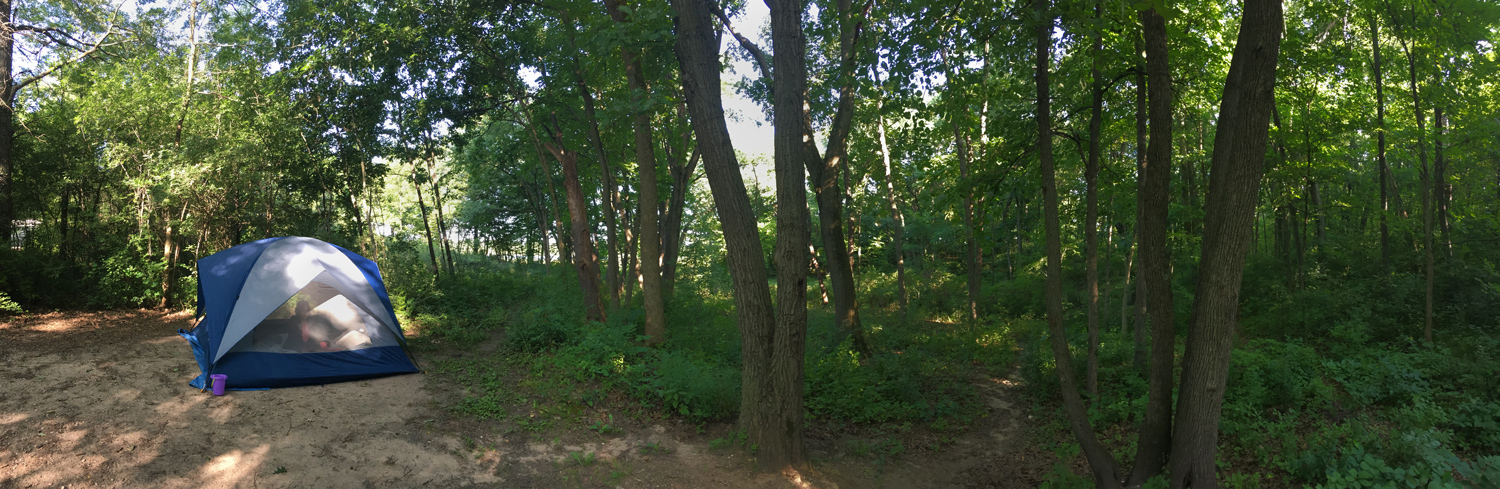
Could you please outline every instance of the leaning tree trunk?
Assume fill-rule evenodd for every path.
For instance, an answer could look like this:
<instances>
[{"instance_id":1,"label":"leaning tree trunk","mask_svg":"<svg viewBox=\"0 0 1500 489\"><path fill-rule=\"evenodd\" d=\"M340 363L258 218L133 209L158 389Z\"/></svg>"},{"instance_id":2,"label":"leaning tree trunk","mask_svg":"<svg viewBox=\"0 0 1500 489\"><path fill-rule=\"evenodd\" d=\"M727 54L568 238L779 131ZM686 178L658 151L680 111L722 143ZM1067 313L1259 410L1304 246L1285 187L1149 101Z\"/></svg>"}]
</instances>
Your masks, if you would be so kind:
<instances>
[{"instance_id":1,"label":"leaning tree trunk","mask_svg":"<svg viewBox=\"0 0 1500 489\"><path fill-rule=\"evenodd\" d=\"M592 241L585 198L581 187L577 165L577 154L569 149L550 143L544 143L545 147L562 166L564 183L570 220L570 232L573 245L573 261L583 295L587 320L602 322L606 320L600 289L600 277L595 249Z\"/></svg>"},{"instance_id":2,"label":"leaning tree trunk","mask_svg":"<svg viewBox=\"0 0 1500 489\"><path fill-rule=\"evenodd\" d=\"M1115 458L1096 438L1076 384L1069 347L1063 324L1061 245L1057 189L1052 147L1052 139L1049 76L1049 63L1051 56L1051 35L1054 22L1048 0L1037 0L1034 4L1037 18L1043 21L1036 24L1036 70L1035 74L1037 97L1038 153L1042 183L1046 252L1046 277L1044 287L1048 329L1062 396L1071 431L1081 446L1093 472L1095 485L1099 487L1119 487Z\"/></svg>"},{"instance_id":3,"label":"leaning tree trunk","mask_svg":"<svg viewBox=\"0 0 1500 489\"><path fill-rule=\"evenodd\" d=\"M606 231L605 239L607 255L606 280L610 298L610 307L615 308L620 307L620 262L617 244L618 232L615 205L619 197L611 166L600 135L593 94L586 84L581 69L575 65L574 70L576 86L584 102L584 113L588 122L587 133L600 162L602 188L600 199L603 209Z\"/></svg>"},{"instance_id":4,"label":"leaning tree trunk","mask_svg":"<svg viewBox=\"0 0 1500 489\"><path fill-rule=\"evenodd\" d=\"M1259 192L1271 114L1274 106L1275 74L1283 28L1283 14L1280 0L1248 0L1243 3L1242 20L1222 98L1214 143L1200 262L1192 317L1183 364L1183 376L1172 439L1170 487L1217 488L1215 459L1220 416L1239 309L1239 295L1244 263L1251 242L1252 222Z\"/></svg>"},{"instance_id":5,"label":"leaning tree trunk","mask_svg":"<svg viewBox=\"0 0 1500 489\"><path fill-rule=\"evenodd\" d=\"M805 457L801 447L800 402L795 412L786 412L774 391L768 393L762 376L771 362L776 343L768 340L777 329L756 221L724 119L720 77L721 67L710 9L717 8L707 0L672 0L678 15L676 50L681 70L684 95L725 240L727 262L734 288L735 307L742 340L742 354L746 366L742 371L741 427L752 432L751 444L756 442L762 462L800 463ZM759 420L778 416L793 417L778 430L751 430ZM791 362L790 352L783 352L779 359ZM800 400L800 382L795 385ZM794 361L800 362L800 352Z\"/></svg>"},{"instance_id":6,"label":"leaning tree trunk","mask_svg":"<svg viewBox=\"0 0 1500 489\"><path fill-rule=\"evenodd\" d=\"M432 187L434 206L436 213L438 229L438 240L441 245L446 266L450 277L453 275L454 271L451 249L447 238L448 230L446 225L442 207L443 206L441 196L438 180L435 175L431 175L432 171L430 162L429 167L430 182Z\"/></svg>"},{"instance_id":7,"label":"leaning tree trunk","mask_svg":"<svg viewBox=\"0 0 1500 489\"><path fill-rule=\"evenodd\" d=\"M1150 324L1150 355L1148 369L1148 397L1145 415L1138 437L1136 458L1127 485L1138 486L1159 473L1165 463L1170 444L1173 367L1175 352L1174 304L1171 288L1171 266L1167 241L1170 173L1171 169L1173 101L1165 19L1154 8L1139 12L1145 41L1148 101L1149 133L1150 137L1138 196L1140 219L1137 227L1141 274L1137 287L1143 291L1146 315Z\"/></svg>"},{"instance_id":8,"label":"leaning tree trunk","mask_svg":"<svg viewBox=\"0 0 1500 489\"><path fill-rule=\"evenodd\" d=\"M427 241L428 248L432 263L435 278L440 278L441 274L436 251L433 242L433 234L428 219L428 211L422 193L422 186L420 181L417 177L416 169L414 166L413 179L414 187L416 188L419 204L419 208Z\"/></svg>"},{"instance_id":9,"label":"leaning tree trunk","mask_svg":"<svg viewBox=\"0 0 1500 489\"><path fill-rule=\"evenodd\" d=\"M813 141L810 114L799 125L806 127L805 135L799 137L805 164L818 203L819 225L825 256L823 263L830 279L837 326L848 336L855 351L866 358L870 355L871 349L865 337L859 314L850 248L845 238L843 201L844 191L838 183L839 172L848 166L847 137L852 126L855 105L854 64L854 46L859 34L859 27L853 22L852 0L838 0L840 23L840 74L845 78L839 89L839 98L831 126L826 155L820 156ZM781 68L776 68L772 86L784 82L806 85L805 62L799 59L797 71L804 73L800 81L781 80ZM786 39L797 43L799 51L805 51L806 39L801 35L800 20L795 39ZM804 89L793 95L806 100ZM802 4L799 0L796 4L788 3L787 9ZM799 104L799 113L805 113Z\"/></svg>"}]
</instances>

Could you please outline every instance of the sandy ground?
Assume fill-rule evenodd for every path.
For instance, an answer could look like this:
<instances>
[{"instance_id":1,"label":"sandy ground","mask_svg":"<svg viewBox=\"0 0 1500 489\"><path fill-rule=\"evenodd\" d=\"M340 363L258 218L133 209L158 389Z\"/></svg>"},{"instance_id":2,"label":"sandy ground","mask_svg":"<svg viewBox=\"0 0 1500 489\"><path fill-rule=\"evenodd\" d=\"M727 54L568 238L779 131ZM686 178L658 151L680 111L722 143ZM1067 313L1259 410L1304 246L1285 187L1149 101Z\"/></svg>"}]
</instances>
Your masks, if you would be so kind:
<instances>
[{"instance_id":1,"label":"sandy ground","mask_svg":"<svg viewBox=\"0 0 1500 489\"><path fill-rule=\"evenodd\" d=\"M144 310L30 315L0 323L0 488L61 487L259 488L302 487L723 487L746 488L819 487L1034 487L1051 456L1017 443L1026 422L1010 388L1014 379L977 379L991 412L940 452L917 450L878 465L869 458L847 456L847 440L811 429L807 444L815 462L807 474L753 474L743 451L708 448L711 435L671 422L622 423L621 431L607 435L576 429L540 437L499 431L493 425L466 420L443 408L442 397L453 389L430 375L415 374L314 387L238 392L218 398L186 385L198 372L186 342L174 332L191 325L191 314ZM581 462L576 455L594 452L596 459Z\"/></svg>"}]
</instances>

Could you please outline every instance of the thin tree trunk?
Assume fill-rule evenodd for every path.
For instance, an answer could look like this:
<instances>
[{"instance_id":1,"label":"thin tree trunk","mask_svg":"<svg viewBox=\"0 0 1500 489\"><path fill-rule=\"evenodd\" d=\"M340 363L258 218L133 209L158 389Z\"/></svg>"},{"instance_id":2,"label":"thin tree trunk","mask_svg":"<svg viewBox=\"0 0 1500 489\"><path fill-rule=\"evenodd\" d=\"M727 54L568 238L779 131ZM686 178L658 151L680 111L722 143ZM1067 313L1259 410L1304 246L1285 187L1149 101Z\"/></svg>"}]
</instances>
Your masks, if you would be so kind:
<instances>
[{"instance_id":1,"label":"thin tree trunk","mask_svg":"<svg viewBox=\"0 0 1500 489\"><path fill-rule=\"evenodd\" d=\"M15 86L13 73L14 30L9 28L2 28L0 32L0 82L5 85L0 87L0 117L0 238L9 243L12 237L14 214L14 208L12 190L13 166ZM12 21L12 0L0 0L0 25L10 26Z\"/></svg>"},{"instance_id":2,"label":"thin tree trunk","mask_svg":"<svg viewBox=\"0 0 1500 489\"><path fill-rule=\"evenodd\" d=\"M1409 86L1413 103L1414 116L1417 127L1418 154L1420 163L1420 186L1418 193L1422 211L1425 284L1424 339L1431 343L1434 320L1434 262L1432 250L1432 220L1430 200L1430 179L1425 138L1424 115L1421 107L1414 51L1416 46L1414 44L1409 48L1403 39L1402 47L1408 61L1410 81Z\"/></svg>"},{"instance_id":3,"label":"thin tree trunk","mask_svg":"<svg viewBox=\"0 0 1500 489\"><path fill-rule=\"evenodd\" d=\"M186 70L184 95L175 130L175 146L180 148L181 144L183 128L190 104L195 74L197 51L197 40L198 0L191 0L190 4L189 19L189 51Z\"/></svg>"},{"instance_id":4,"label":"thin tree trunk","mask_svg":"<svg viewBox=\"0 0 1500 489\"><path fill-rule=\"evenodd\" d=\"M640 216L639 212L627 209L623 219L628 223L625 233L626 253L623 274L625 283L625 302L632 302L634 294L640 283L640 276L637 261L639 257L640 223Z\"/></svg>"},{"instance_id":5,"label":"thin tree trunk","mask_svg":"<svg viewBox=\"0 0 1500 489\"><path fill-rule=\"evenodd\" d=\"M164 255L165 267L163 271L162 296L157 308L168 309L174 305L172 298L176 288L175 271L181 246L178 242L179 237L174 234L174 225L169 215L165 221ZM180 226L185 219L187 208L185 203L182 208L182 213L176 221L176 226Z\"/></svg>"},{"instance_id":6,"label":"thin tree trunk","mask_svg":"<svg viewBox=\"0 0 1500 489\"><path fill-rule=\"evenodd\" d=\"M585 198L581 186L577 165L577 153L561 146L560 135L554 128L551 132L554 142L543 142L544 146L562 166L564 187L566 191L573 247L573 261L583 295L587 320L602 322L606 320L603 301L600 295L600 277L596 255L591 235Z\"/></svg>"},{"instance_id":7,"label":"thin tree trunk","mask_svg":"<svg viewBox=\"0 0 1500 489\"><path fill-rule=\"evenodd\" d=\"M895 248L897 297L900 316L903 322L908 319L907 312L908 298L905 280L905 272L904 233L905 221L899 205L899 197L897 193L895 183L896 177L892 164L889 147L887 141L883 114L877 113L877 131L883 164L883 172L887 193L887 200L894 226L893 248Z\"/></svg>"},{"instance_id":8,"label":"thin tree trunk","mask_svg":"<svg viewBox=\"0 0 1500 489\"><path fill-rule=\"evenodd\" d=\"M433 243L433 237L431 228L428 219L428 213L422 193L422 186L414 164L412 180L418 196L420 214L423 222L424 231L435 278L440 278L441 276L437 253Z\"/></svg>"},{"instance_id":9,"label":"thin tree trunk","mask_svg":"<svg viewBox=\"0 0 1500 489\"><path fill-rule=\"evenodd\" d=\"M846 81L839 87L839 99L831 126L826 155L819 155L814 141L810 116L801 125L807 128L805 135L798 137L803 147L804 163L818 203L819 223L825 258L822 263L827 271L832 292L837 326L850 338L855 351L866 358L871 353L860 319L850 249L845 239L843 208L844 191L837 181L842 168L848 166L847 137L852 125L855 99L854 72L853 68L854 46L859 34L859 26L854 22L852 0L838 0L840 23L840 70ZM805 40L798 25L796 38L785 40L797 43L799 51L805 51ZM802 4L802 0L787 0L786 7L792 8ZM804 61L798 59L796 71L805 73ZM777 75L771 83L789 82ZM806 85L805 75L795 84ZM806 98L805 93L799 92L798 97ZM781 73L781 68L776 68L775 73Z\"/></svg>"},{"instance_id":10,"label":"thin tree trunk","mask_svg":"<svg viewBox=\"0 0 1500 489\"><path fill-rule=\"evenodd\" d=\"M1072 359L1063 325L1061 246L1057 188L1053 158L1049 77L1049 64L1051 56L1051 38L1054 22L1049 0L1037 0L1034 4L1036 18L1043 21L1036 23L1036 68L1038 151L1042 184L1046 241L1046 278L1044 287L1048 329L1064 406L1072 433L1080 444L1094 476L1095 486L1104 488L1120 487L1115 458L1097 439L1078 391L1072 365Z\"/></svg>"},{"instance_id":11,"label":"thin tree trunk","mask_svg":"<svg viewBox=\"0 0 1500 489\"><path fill-rule=\"evenodd\" d=\"M587 134L593 147L599 158L603 190L600 196L606 228L605 240L607 251L607 286L609 290L611 308L616 309L620 307L620 262L617 244L618 236L615 205L618 200L618 191L609 160L600 135L595 107L595 101L591 90L587 86L581 69L575 63L574 72L577 89L583 100L585 117L588 121Z\"/></svg>"},{"instance_id":12,"label":"thin tree trunk","mask_svg":"<svg viewBox=\"0 0 1500 489\"><path fill-rule=\"evenodd\" d=\"M963 220L963 229L962 233L966 241L965 263L967 291L967 312L969 320L977 320L977 306L980 290L980 271L978 263L978 236L974 231L973 208L973 190L965 190L964 195L962 214ZM952 122L955 141L959 158L960 179L966 187L968 186L970 155L967 139L960 127L959 121L956 116Z\"/></svg>"},{"instance_id":13,"label":"thin tree trunk","mask_svg":"<svg viewBox=\"0 0 1500 489\"><path fill-rule=\"evenodd\" d=\"M643 323L647 346L659 345L665 338L665 322L661 272L660 268L662 238L659 229L657 176L655 152L651 124L651 111L640 107L648 101L650 88L646 83L639 58L642 54L622 47L621 56L625 69L628 86L633 94L634 103L637 107L633 118L639 179L637 218L640 222L640 256L645 318ZM626 24L626 15L620 8L620 0L605 0L605 6L615 23Z\"/></svg>"},{"instance_id":14,"label":"thin tree trunk","mask_svg":"<svg viewBox=\"0 0 1500 489\"><path fill-rule=\"evenodd\" d=\"M1452 259L1452 244L1450 236L1449 217L1449 208L1451 196L1451 190L1446 182L1447 162L1444 157L1442 138L1446 133L1447 120L1442 108L1438 106L1435 110L1434 126L1436 130L1434 138L1434 149L1435 153L1433 191L1434 196L1436 228L1440 231L1442 247L1446 258Z\"/></svg>"},{"instance_id":15,"label":"thin tree trunk","mask_svg":"<svg viewBox=\"0 0 1500 489\"><path fill-rule=\"evenodd\" d=\"M1159 473L1167 460L1172 424L1171 406L1175 343L1175 312L1171 286L1171 263L1166 239L1168 230L1169 185L1171 170L1173 100L1165 19L1152 8L1140 12L1147 56L1149 139L1138 199L1141 215L1138 230L1142 275L1136 287L1143 290L1146 316L1150 324L1151 345L1148 369L1148 401L1137 444L1138 450L1127 485L1138 486Z\"/></svg>"},{"instance_id":16,"label":"thin tree trunk","mask_svg":"<svg viewBox=\"0 0 1500 489\"><path fill-rule=\"evenodd\" d=\"M1239 309L1239 293L1259 189L1271 115L1273 111L1275 78L1283 27L1281 0L1248 0L1243 4L1242 19L1222 98L1212 160L1202 248L1194 305L1184 358L1183 375L1172 439L1170 487L1217 488L1215 464L1219 422Z\"/></svg>"},{"instance_id":17,"label":"thin tree trunk","mask_svg":"<svg viewBox=\"0 0 1500 489\"><path fill-rule=\"evenodd\" d=\"M1089 149L1085 171L1086 193L1085 239L1086 257L1086 288L1088 296L1087 321L1088 337L1088 349L1086 379L1086 388L1092 402L1096 402L1099 394L1098 385L1099 359L1098 355L1100 322L1097 231L1098 214L1097 193L1103 98L1103 82L1099 67L1103 44L1101 34L1095 37L1092 50L1091 76L1093 80L1091 112L1089 127ZM1095 20L1102 18L1102 2L1095 2Z\"/></svg>"},{"instance_id":18,"label":"thin tree trunk","mask_svg":"<svg viewBox=\"0 0 1500 489\"><path fill-rule=\"evenodd\" d=\"M1135 49L1137 56L1135 100L1136 110L1136 143L1135 147L1137 188L1136 224L1133 232L1134 240L1133 257L1138 255L1141 248L1141 225L1145 219L1144 208L1146 188L1145 172L1147 161L1148 135L1148 103L1147 68L1145 60L1145 49L1141 39L1137 37ZM1147 368L1149 352L1146 315L1146 290L1144 286L1145 271L1143 265L1136 270L1135 317L1133 332L1133 367L1144 376L1148 376ZM1122 328L1125 313L1122 305Z\"/></svg>"},{"instance_id":19,"label":"thin tree trunk","mask_svg":"<svg viewBox=\"0 0 1500 489\"><path fill-rule=\"evenodd\" d=\"M1387 217L1389 211L1387 175L1389 171L1386 156L1385 101L1383 95L1383 89L1381 55L1379 36L1378 16L1372 15L1370 21L1373 58L1373 68L1377 113L1378 164L1380 201L1379 221L1381 254L1382 264L1388 267L1390 262L1389 239Z\"/></svg>"},{"instance_id":20,"label":"thin tree trunk","mask_svg":"<svg viewBox=\"0 0 1500 489\"><path fill-rule=\"evenodd\" d=\"M672 187L662 228L663 241L665 246L662 270L663 296L668 299L672 296L677 276L677 268L684 236L683 215L688 192L695 179L694 174L699 163L700 155L695 145L691 147L692 154L685 165L680 162L680 156L669 159L669 173L672 180ZM684 136L684 149L689 148L687 138ZM681 117L686 118L685 113L680 113ZM685 106L679 112L685 112Z\"/></svg>"},{"instance_id":21,"label":"thin tree trunk","mask_svg":"<svg viewBox=\"0 0 1500 489\"><path fill-rule=\"evenodd\" d=\"M448 273L451 277L454 271L454 267L451 250L447 237L448 231L445 221L442 206L441 194L437 179L435 175L431 175L432 171L431 156L429 156L429 167L430 183L431 183L439 233L438 240L441 245Z\"/></svg>"}]
</instances>

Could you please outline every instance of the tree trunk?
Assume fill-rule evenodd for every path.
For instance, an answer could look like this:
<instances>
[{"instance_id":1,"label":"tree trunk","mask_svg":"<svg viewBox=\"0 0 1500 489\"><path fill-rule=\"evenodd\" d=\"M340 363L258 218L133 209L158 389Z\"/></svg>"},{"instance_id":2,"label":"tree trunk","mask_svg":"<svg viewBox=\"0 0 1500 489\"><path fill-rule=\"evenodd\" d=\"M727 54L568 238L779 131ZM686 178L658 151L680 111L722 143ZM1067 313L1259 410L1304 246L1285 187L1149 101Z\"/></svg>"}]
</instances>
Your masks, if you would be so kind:
<instances>
[{"instance_id":1,"label":"tree trunk","mask_svg":"<svg viewBox=\"0 0 1500 489\"><path fill-rule=\"evenodd\" d=\"M585 198L581 186L577 165L577 154L561 145L550 142L543 143L545 147L561 165L570 219L571 240L573 244L573 261L583 295L586 317L590 321L604 322L606 319L600 291L600 277L595 249L592 241ZM560 136L555 130L552 137L557 140Z\"/></svg>"},{"instance_id":2,"label":"tree trunk","mask_svg":"<svg viewBox=\"0 0 1500 489\"><path fill-rule=\"evenodd\" d=\"M1446 133L1447 120L1442 108L1438 106L1435 110L1434 123L1435 127L1434 146L1435 155L1434 166L1433 192L1435 212L1434 218L1441 238L1441 245L1446 258L1452 259L1452 244L1450 236L1449 217L1449 208L1451 196L1451 190L1446 182L1447 162L1444 157L1442 138Z\"/></svg>"},{"instance_id":3,"label":"tree trunk","mask_svg":"<svg viewBox=\"0 0 1500 489\"><path fill-rule=\"evenodd\" d=\"M420 214L423 222L424 231L435 278L440 278L441 276L437 253L433 241L433 234L428 219L428 213L422 193L422 186L416 170L415 165L412 180L418 196Z\"/></svg>"},{"instance_id":4,"label":"tree trunk","mask_svg":"<svg viewBox=\"0 0 1500 489\"><path fill-rule=\"evenodd\" d=\"M967 293L967 315L970 320L977 320L977 306L980 289L980 272L978 264L978 235L974 232L973 209L973 190L965 190L962 206L963 229L961 233L965 237L966 243L965 261ZM955 116L951 122L959 159L960 179L963 186L968 187L970 155L967 139L960 127L959 119Z\"/></svg>"},{"instance_id":5,"label":"tree trunk","mask_svg":"<svg viewBox=\"0 0 1500 489\"><path fill-rule=\"evenodd\" d=\"M454 267L451 250L447 236L448 232L443 213L441 195L438 180L435 175L431 175L430 183L431 183L439 233L438 240L441 245L448 273L451 277L454 271ZM429 174L432 174L431 161L429 158Z\"/></svg>"},{"instance_id":6,"label":"tree trunk","mask_svg":"<svg viewBox=\"0 0 1500 489\"><path fill-rule=\"evenodd\" d=\"M647 346L659 345L665 338L665 322L661 270L661 251L662 239L659 229L657 175L651 121L651 110L640 107L649 100L649 88L645 80L639 58L641 54L629 49L621 48L621 56L625 69L628 86L633 94L633 102L637 110L633 117L637 164L639 177L637 218L640 222L640 255L644 309L644 332ZM605 6L613 20L620 24L626 24L626 16L620 8L620 0L605 0Z\"/></svg>"},{"instance_id":7,"label":"tree trunk","mask_svg":"<svg viewBox=\"0 0 1500 489\"><path fill-rule=\"evenodd\" d=\"M1093 403L1098 399L1099 337L1099 307L1097 227L1098 216L1097 193L1103 98L1103 82L1099 67L1103 44L1101 34L1095 37L1092 49L1091 77L1093 81L1092 90L1093 95L1089 125L1089 149L1085 170L1086 194L1086 213L1084 225L1086 256L1086 289L1088 296L1087 324L1088 334L1088 350L1086 380L1086 389ZM1095 20L1102 19L1102 2L1095 2Z\"/></svg>"},{"instance_id":8,"label":"tree trunk","mask_svg":"<svg viewBox=\"0 0 1500 489\"><path fill-rule=\"evenodd\" d=\"M714 5L704 0L671 0L678 15L676 49L681 70L684 95L725 240L727 262L734 288L735 307L742 340L742 393L740 427L750 432L763 468L778 463L790 465L804 460L800 430L801 406L798 402L794 411L783 407L792 400L779 398L777 390L769 390L765 378L777 347L775 320L754 212L748 196L724 118L721 90L719 53L710 12ZM800 345L796 345L796 355L787 350L775 358L801 367ZM784 417L787 423L777 424L780 429L754 428L763 420ZM801 384L799 367L796 372L781 372L800 380L794 384L799 401ZM793 348L784 337L779 345Z\"/></svg>"},{"instance_id":9,"label":"tree trunk","mask_svg":"<svg viewBox=\"0 0 1500 489\"><path fill-rule=\"evenodd\" d=\"M1144 292L1145 311L1150 327L1150 353L1148 369L1148 401L1137 444L1138 449L1128 484L1137 487L1159 473L1167 460L1172 426L1171 400L1175 351L1175 307L1171 287L1171 265L1167 241L1172 152L1173 100L1165 19L1154 9L1140 11L1147 57L1149 139L1138 199L1141 220L1138 224L1138 239L1142 275L1136 286Z\"/></svg>"},{"instance_id":10,"label":"tree trunk","mask_svg":"<svg viewBox=\"0 0 1500 489\"><path fill-rule=\"evenodd\" d=\"M1136 41L1137 64L1135 85L1136 125L1136 143L1135 147L1137 187L1137 201L1132 256L1139 256L1140 248L1141 226L1145 218L1143 205L1146 188L1145 172L1147 159L1148 135L1148 92L1144 46L1139 37ZM1144 284L1145 271L1143 266L1136 266L1135 316L1133 332L1133 367L1144 376L1149 376L1147 371L1149 347L1148 329L1146 317L1146 290ZM1122 306L1122 324L1125 313Z\"/></svg>"},{"instance_id":11,"label":"tree trunk","mask_svg":"<svg viewBox=\"0 0 1500 489\"><path fill-rule=\"evenodd\" d=\"M1430 199L1430 179L1426 149L1424 115L1421 109L1415 59L1415 41L1409 49L1403 39L1402 47L1408 61L1410 87L1417 130L1418 153L1420 164L1420 186L1418 193L1422 211L1425 284L1424 339L1431 343L1434 318L1434 269L1432 247L1432 221Z\"/></svg>"},{"instance_id":12,"label":"tree trunk","mask_svg":"<svg viewBox=\"0 0 1500 489\"><path fill-rule=\"evenodd\" d=\"M767 0L772 35L773 67L773 124L775 136L775 168L777 186L775 263L777 271L777 310L774 328L746 339L744 395L741 420L750 444L757 447L756 460L761 470L774 471L803 466L807 461L802 439L803 409L803 368L806 328L806 281L808 269L808 214L803 166L816 156L809 153L811 122L806 106L807 75L805 65L806 40L801 25L805 4L800 0ZM842 235L830 233L842 227L837 215L829 215L832 226L824 225L825 242L842 249ZM835 186L820 186L819 202L839 206L840 193ZM834 256L829 268L848 267L847 256ZM824 168L824 183L835 180L837 172ZM839 278L835 277L836 297Z\"/></svg>"},{"instance_id":13,"label":"tree trunk","mask_svg":"<svg viewBox=\"0 0 1500 489\"><path fill-rule=\"evenodd\" d=\"M1037 0L1034 4L1036 18L1042 21L1036 24L1036 69L1035 76L1037 95L1036 117L1038 128L1038 151L1042 184L1046 241L1046 278L1044 287L1048 329L1064 406L1072 433L1079 442L1093 472L1095 485L1102 488L1119 487L1116 462L1112 455L1096 438L1076 384L1069 347L1063 324L1061 245L1057 189L1052 147L1052 126L1050 103L1049 66L1051 55L1051 41L1054 19L1048 0Z\"/></svg>"},{"instance_id":14,"label":"tree trunk","mask_svg":"<svg viewBox=\"0 0 1500 489\"><path fill-rule=\"evenodd\" d=\"M0 128L0 238L9 243L12 238L14 214L14 208L12 191L14 131L15 84L13 78L14 30L8 27L0 29L0 82L5 85L0 87ZM0 0L0 25L10 26L12 21L12 0Z\"/></svg>"},{"instance_id":15,"label":"tree trunk","mask_svg":"<svg viewBox=\"0 0 1500 489\"><path fill-rule=\"evenodd\" d=\"M640 220L638 212L633 212L629 209L625 209L624 219L628 224L625 231L625 238L626 250L623 277L625 284L625 302L632 302L635 291L640 282L637 261L639 254Z\"/></svg>"},{"instance_id":16,"label":"tree trunk","mask_svg":"<svg viewBox=\"0 0 1500 489\"><path fill-rule=\"evenodd\" d=\"M587 133L591 143L599 159L603 189L600 196L606 228L607 268L607 286L609 290L611 308L620 308L620 262L617 244L618 235L615 205L618 201L618 191L611 166L600 135L593 94L587 86L581 69L575 64L574 71L577 88L583 100L585 117L588 121Z\"/></svg>"},{"instance_id":17,"label":"tree trunk","mask_svg":"<svg viewBox=\"0 0 1500 489\"><path fill-rule=\"evenodd\" d=\"M1379 218L1381 257L1383 265L1388 266L1390 261L1389 239L1387 217L1389 211L1387 175L1389 171L1386 157L1385 118L1385 110L1381 64L1381 54L1379 38L1378 16L1372 15L1370 21L1373 58L1373 71L1376 96L1377 118L1378 163L1380 203Z\"/></svg>"},{"instance_id":18,"label":"tree trunk","mask_svg":"<svg viewBox=\"0 0 1500 489\"><path fill-rule=\"evenodd\" d=\"M690 187L695 180L694 174L699 162L700 154L696 147L693 147L691 156L685 165L680 162L680 157L671 159L669 171L673 183L668 203L667 211L662 227L664 250L662 272L663 294L666 299L672 296L677 276L677 268L684 236L683 220L685 204Z\"/></svg>"},{"instance_id":19,"label":"tree trunk","mask_svg":"<svg viewBox=\"0 0 1500 489\"><path fill-rule=\"evenodd\" d=\"M908 299L905 281L904 238L905 221L899 205L899 197L897 193L895 183L896 177L892 164L889 147L887 141L883 114L877 113L877 131L883 164L883 172L887 193L887 199L893 223L893 246L895 250L897 297L900 317L903 322L908 319L907 312Z\"/></svg>"},{"instance_id":20,"label":"tree trunk","mask_svg":"<svg viewBox=\"0 0 1500 489\"><path fill-rule=\"evenodd\" d=\"M159 309L167 309L173 306L172 296L175 292L175 271L180 250L179 239L174 232L174 224L169 215L165 220L165 232L163 254L165 265L162 275L162 297L158 305ZM176 225L180 226L185 217L187 206L183 205L183 216L177 220Z\"/></svg>"},{"instance_id":21,"label":"tree trunk","mask_svg":"<svg viewBox=\"0 0 1500 489\"><path fill-rule=\"evenodd\" d=\"M1283 28L1281 0L1247 0L1244 4L1240 28L1222 98L1212 158L1204 232L1191 326L1188 334L1172 444L1171 487L1217 488L1215 460L1220 415L1239 310L1239 293L1261 179L1270 119L1274 104L1275 74Z\"/></svg>"},{"instance_id":22,"label":"tree trunk","mask_svg":"<svg viewBox=\"0 0 1500 489\"><path fill-rule=\"evenodd\" d=\"M804 162L818 203L819 226L825 257L823 264L828 274L833 297L836 322L842 332L850 337L853 348L862 356L868 357L871 350L864 335L858 309L852 262L843 224L843 190L837 181L841 168L847 166L847 136L852 125L855 97L853 62L853 46L859 32L852 18L852 0L838 0L840 23L840 71L847 81L839 87L839 99L831 126L827 154L820 157L814 141L810 116L802 124L807 130L804 136L798 136L803 148ZM798 58L795 71L805 74L797 81L781 80L781 68L776 68L773 85L785 82L806 86L805 61ZM805 39L798 24L795 38L782 39L797 44L799 52L805 52ZM797 8L803 2L787 0L786 8ZM805 99L805 89L795 96ZM798 105L798 114L804 110Z\"/></svg>"}]
</instances>

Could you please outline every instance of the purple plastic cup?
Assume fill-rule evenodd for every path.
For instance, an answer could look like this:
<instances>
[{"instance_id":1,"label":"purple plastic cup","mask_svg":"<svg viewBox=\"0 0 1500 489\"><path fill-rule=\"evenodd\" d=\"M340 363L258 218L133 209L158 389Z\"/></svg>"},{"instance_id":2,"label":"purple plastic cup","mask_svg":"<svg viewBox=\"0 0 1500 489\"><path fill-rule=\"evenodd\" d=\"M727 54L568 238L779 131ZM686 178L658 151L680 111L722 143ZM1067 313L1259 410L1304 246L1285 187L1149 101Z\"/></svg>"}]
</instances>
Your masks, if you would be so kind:
<instances>
[{"instance_id":1,"label":"purple plastic cup","mask_svg":"<svg viewBox=\"0 0 1500 489\"><path fill-rule=\"evenodd\" d=\"M223 374L213 374L209 376L211 380L213 395L218 396L224 395L227 382L227 375Z\"/></svg>"}]
</instances>

